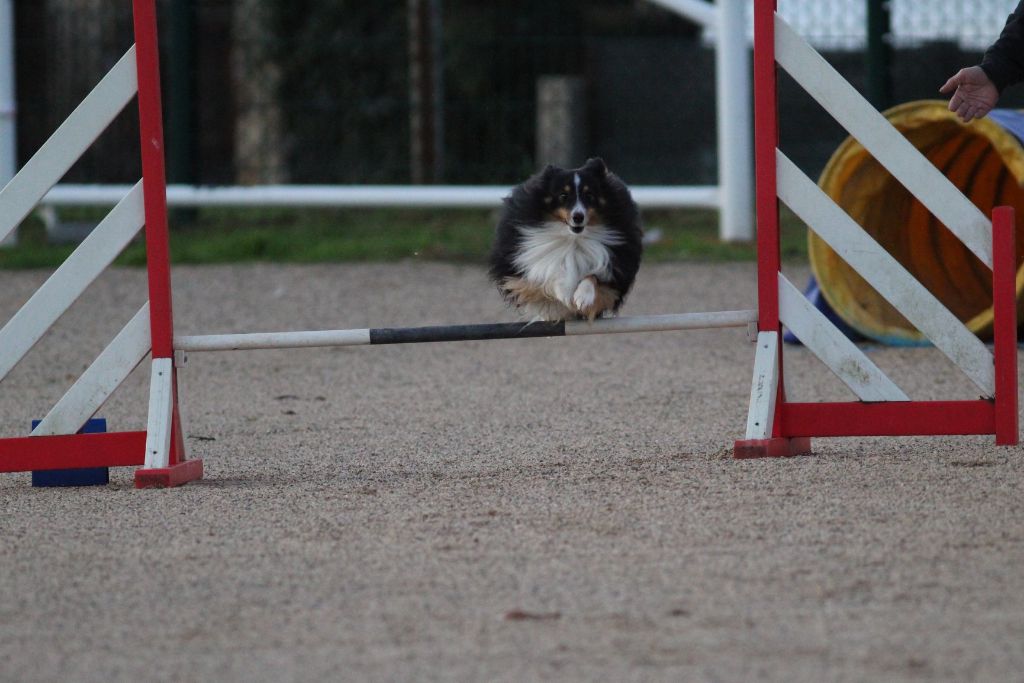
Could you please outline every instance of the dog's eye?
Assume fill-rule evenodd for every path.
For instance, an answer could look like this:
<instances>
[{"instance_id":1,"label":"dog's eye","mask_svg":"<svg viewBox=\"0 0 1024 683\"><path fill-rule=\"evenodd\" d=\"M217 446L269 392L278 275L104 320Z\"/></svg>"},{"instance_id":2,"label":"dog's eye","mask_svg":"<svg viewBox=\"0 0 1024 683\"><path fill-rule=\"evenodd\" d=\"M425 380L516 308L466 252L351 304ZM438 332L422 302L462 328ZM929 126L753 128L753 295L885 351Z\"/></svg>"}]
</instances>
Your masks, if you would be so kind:
<instances>
[{"instance_id":1,"label":"dog's eye","mask_svg":"<svg viewBox=\"0 0 1024 683\"><path fill-rule=\"evenodd\" d=\"M566 193L562 193L558 195L558 200L562 202L567 201L565 200L569 197Z\"/></svg>"},{"instance_id":2,"label":"dog's eye","mask_svg":"<svg viewBox=\"0 0 1024 683\"><path fill-rule=\"evenodd\" d=\"M594 195L591 193L586 193L585 196L585 200L589 203L593 203L594 201Z\"/></svg>"}]
</instances>

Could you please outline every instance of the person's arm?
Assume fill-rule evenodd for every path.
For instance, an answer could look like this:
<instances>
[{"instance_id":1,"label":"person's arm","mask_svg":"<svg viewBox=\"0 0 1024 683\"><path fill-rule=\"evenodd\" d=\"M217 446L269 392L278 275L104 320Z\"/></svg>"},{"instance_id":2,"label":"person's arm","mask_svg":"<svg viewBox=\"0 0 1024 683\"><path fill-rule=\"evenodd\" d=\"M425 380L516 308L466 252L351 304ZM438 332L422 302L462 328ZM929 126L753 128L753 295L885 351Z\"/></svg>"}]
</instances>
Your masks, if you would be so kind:
<instances>
[{"instance_id":1,"label":"person's arm","mask_svg":"<svg viewBox=\"0 0 1024 683\"><path fill-rule=\"evenodd\" d=\"M980 66L1000 93L1008 86L1024 80L1024 0L1021 1L1009 17L998 39L986 52Z\"/></svg>"},{"instance_id":2,"label":"person's arm","mask_svg":"<svg viewBox=\"0 0 1024 683\"><path fill-rule=\"evenodd\" d=\"M980 65L962 69L949 79L940 89L941 93L952 94L948 108L959 116L965 123L988 114L996 104L1003 89L1024 79L1024 0L1020 0L1017 7L1009 17L998 39L986 52Z\"/></svg>"}]
</instances>

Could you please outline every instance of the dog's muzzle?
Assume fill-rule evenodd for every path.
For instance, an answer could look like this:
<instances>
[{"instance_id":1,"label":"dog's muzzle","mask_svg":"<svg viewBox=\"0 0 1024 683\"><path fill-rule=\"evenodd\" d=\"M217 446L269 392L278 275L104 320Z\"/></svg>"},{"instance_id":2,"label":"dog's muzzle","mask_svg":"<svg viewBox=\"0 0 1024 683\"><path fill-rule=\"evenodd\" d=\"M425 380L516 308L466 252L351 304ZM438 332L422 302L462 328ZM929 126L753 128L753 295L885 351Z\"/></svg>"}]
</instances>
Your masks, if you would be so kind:
<instances>
[{"instance_id":1,"label":"dog's muzzle","mask_svg":"<svg viewBox=\"0 0 1024 683\"><path fill-rule=\"evenodd\" d=\"M571 221L569 224L570 229L577 234L581 233L585 227L586 214L579 212L574 212L571 217Z\"/></svg>"}]
</instances>

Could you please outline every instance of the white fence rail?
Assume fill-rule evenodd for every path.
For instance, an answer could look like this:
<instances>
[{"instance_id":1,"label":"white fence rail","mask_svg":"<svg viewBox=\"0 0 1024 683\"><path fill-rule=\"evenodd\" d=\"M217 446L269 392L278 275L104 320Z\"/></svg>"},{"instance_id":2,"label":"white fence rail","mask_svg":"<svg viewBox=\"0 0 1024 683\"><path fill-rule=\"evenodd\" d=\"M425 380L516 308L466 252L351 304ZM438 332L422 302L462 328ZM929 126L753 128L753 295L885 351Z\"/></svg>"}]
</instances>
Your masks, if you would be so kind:
<instances>
[{"instance_id":1,"label":"white fence rail","mask_svg":"<svg viewBox=\"0 0 1024 683\"><path fill-rule=\"evenodd\" d=\"M386 207L415 208L447 207L460 208L492 208L500 206L503 197L507 196L512 188L508 186L390 186L372 185L358 186L290 185L203 187L180 185L167 185L167 198L169 206L186 207L212 206L235 207L338 207L361 208ZM719 188L715 186L639 186L631 188L636 201L645 208L717 208L719 204ZM52 206L110 206L116 204L131 188L127 185L65 185L57 185L47 193L41 203Z\"/></svg>"}]
</instances>

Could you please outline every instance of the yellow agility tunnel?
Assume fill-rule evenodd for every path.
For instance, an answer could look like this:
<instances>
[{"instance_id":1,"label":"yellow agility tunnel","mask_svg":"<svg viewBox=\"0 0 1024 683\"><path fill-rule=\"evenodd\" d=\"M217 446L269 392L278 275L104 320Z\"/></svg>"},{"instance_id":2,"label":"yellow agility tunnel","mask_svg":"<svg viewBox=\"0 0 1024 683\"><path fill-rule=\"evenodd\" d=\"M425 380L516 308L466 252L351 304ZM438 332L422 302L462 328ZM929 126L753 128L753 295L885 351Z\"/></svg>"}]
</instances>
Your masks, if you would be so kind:
<instances>
[{"instance_id":1,"label":"yellow agility tunnel","mask_svg":"<svg viewBox=\"0 0 1024 683\"><path fill-rule=\"evenodd\" d=\"M845 140L829 160L819 179L819 186L976 334L987 340L992 335L992 272L979 260L852 137ZM942 100L908 102L884 112L885 117L987 216L995 206L1008 205L1017 208L1017 268L1016 287L1019 319L1024 317L1024 269L1020 266L1024 252L1024 147L1018 137L1024 138L1024 111L996 110L985 118L963 125ZM926 343L926 339L814 233L808 231L810 265L826 302L852 329L870 339L889 344L910 345Z\"/></svg>"}]
</instances>

